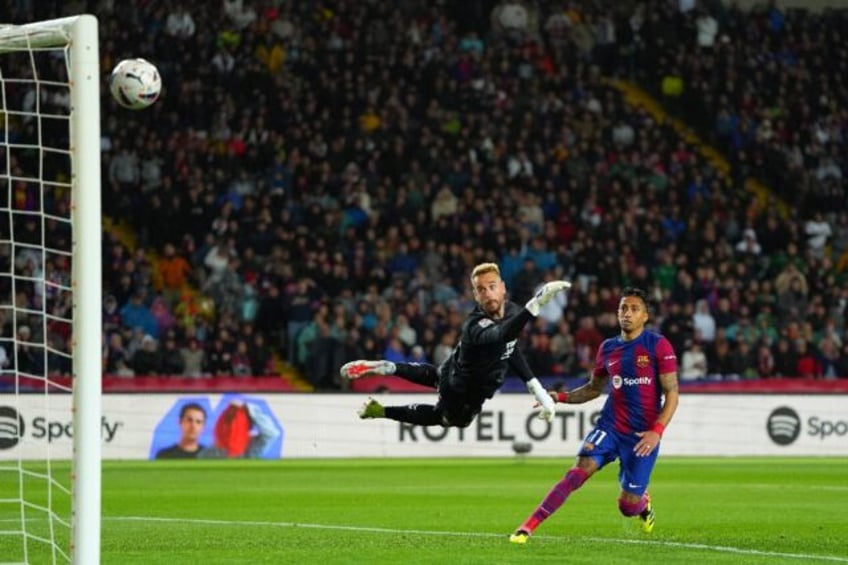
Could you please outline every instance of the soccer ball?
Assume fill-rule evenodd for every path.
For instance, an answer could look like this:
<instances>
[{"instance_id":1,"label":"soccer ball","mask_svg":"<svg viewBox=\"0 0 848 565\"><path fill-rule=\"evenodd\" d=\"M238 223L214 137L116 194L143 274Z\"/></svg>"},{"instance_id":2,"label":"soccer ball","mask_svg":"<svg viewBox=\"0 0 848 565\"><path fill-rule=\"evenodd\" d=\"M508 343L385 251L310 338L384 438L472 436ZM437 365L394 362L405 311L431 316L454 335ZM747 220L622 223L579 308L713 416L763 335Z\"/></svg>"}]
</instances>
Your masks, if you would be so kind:
<instances>
[{"instance_id":1,"label":"soccer ball","mask_svg":"<svg viewBox=\"0 0 848 565\"><path fill-rule=\"evenodd\" d=\"M158 99L161 89L161 78L157 69L152 63L140 58L122 60L114 67L110 79L110 90L115 100L122 106L129 109L138 110L148 107Z\"/></svg>"}]
</instances>

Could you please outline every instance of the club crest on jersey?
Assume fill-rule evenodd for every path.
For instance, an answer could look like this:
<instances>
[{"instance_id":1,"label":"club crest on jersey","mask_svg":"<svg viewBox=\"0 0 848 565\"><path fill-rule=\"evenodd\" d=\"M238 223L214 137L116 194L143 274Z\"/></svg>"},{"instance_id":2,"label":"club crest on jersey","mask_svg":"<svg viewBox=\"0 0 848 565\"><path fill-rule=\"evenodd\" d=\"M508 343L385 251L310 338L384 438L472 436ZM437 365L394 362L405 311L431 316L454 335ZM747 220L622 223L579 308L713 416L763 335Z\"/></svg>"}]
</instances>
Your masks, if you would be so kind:
<instances>
[{"instance_id":1,"label":"club crest on jersey","mask_svg":"<svg viewBox=\"0 0 848 565\"><path fill-rule=\"evenodd\" d=\"M649 366L650 364L650 359L649 355L638 355L636 358L636 363L637 367L644 368Z\"/></svg>"},{"instance_id":2,"label":"club crest on jersey","mask_svg":"<svg viewBox=\"0 0 848 565\"><path fill-rule=\"evenodd\" d=\"M478 321L478 325L483 328L485 328L492 325L493 323L492 319L486 318L482 318Z\"/></svg>"},{"instance_id":3,"label":"club crest on jersey","mask_svg":"<svg viewBox=\"0 0 848 565\"><path fill-rule=\"evenodd\" d=\"M618 389L622 388L623 380L621 376L617 374L612 377L612 384L613 388Z\"/></svg>"}]
</instances>

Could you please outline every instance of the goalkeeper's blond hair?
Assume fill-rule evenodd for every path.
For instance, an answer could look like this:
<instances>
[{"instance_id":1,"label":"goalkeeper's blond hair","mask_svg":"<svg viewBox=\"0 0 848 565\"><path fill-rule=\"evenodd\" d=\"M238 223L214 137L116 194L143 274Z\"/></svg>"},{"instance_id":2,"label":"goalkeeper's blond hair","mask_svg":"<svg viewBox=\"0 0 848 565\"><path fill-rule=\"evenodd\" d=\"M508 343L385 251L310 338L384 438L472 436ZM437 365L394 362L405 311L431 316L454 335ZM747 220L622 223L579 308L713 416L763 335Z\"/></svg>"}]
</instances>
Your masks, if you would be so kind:
<instances>
[{"instance_id":1,"label":"goalkeeper's blond hair","mask_svg":"<svg viewBox=\"0 0 848 565\"><path fill-rule=\"evenodd\" d=\"M471 274L470 279L473 284L475 278L483 274L494 272L496 274L500 277L500 271L498 265L495 263L488 262L486 263L481 263L474 267Z\"/></svg>"}]
</instances>

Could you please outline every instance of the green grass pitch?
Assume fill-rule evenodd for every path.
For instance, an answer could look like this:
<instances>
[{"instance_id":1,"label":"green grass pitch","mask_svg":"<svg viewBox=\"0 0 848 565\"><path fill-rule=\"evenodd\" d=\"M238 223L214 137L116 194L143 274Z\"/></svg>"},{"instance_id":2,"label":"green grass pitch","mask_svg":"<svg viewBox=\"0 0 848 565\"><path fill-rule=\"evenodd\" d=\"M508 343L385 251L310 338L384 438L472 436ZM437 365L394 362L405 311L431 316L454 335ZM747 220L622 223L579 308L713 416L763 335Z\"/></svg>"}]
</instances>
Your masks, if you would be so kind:
<instances>
[{"instance_id":1,"label":"green grass pitch","mask_svg":"<svg viewBox=\"0 0 848 565\"><path fill-rule=\"evenodd\" d=\"M354 563L382 564L611 563L848 563L848 458L660 458L651 485L658 520L653 534L642 534L635 520L622 517L617 510L617 463L596 475L549 519L525 547L512 545L506 539L571 464L571 459L530 458L522 459L461 459L106 462L103 474L102 564L199 564L318 563L322 565ZM0 563L22 561L21 538L0 535ZM29 563L52 563L42 543L30 541ZM3 530L21 514L5 504L0 509ZM13 474L0 474L0 494L17 490Z\"/></svg>"}]
</instances>

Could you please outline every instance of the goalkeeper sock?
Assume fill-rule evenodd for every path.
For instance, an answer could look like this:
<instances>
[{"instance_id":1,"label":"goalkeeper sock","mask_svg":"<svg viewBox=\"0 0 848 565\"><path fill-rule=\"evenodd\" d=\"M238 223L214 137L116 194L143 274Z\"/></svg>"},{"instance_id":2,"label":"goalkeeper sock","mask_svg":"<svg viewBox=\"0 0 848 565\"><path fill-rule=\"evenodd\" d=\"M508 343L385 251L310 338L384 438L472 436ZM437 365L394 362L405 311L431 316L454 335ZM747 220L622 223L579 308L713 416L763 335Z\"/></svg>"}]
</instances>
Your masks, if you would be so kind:
<instances>
[{"instance_id":1,"label":"goalkeeper sock","mask_svg":"<svg viewBox=\"0 0 848 565\"><path fill-rule=\"evenodd\" d=\"M554 486L534 512L524 522L519 529L531 533L563 504L571 493L579 488L588 478L588 474L580 468L574 468L569 470L565 477Z\"/></svg>"}]
</instances>

